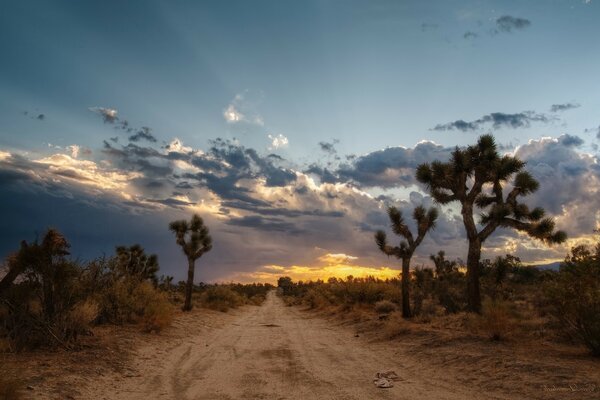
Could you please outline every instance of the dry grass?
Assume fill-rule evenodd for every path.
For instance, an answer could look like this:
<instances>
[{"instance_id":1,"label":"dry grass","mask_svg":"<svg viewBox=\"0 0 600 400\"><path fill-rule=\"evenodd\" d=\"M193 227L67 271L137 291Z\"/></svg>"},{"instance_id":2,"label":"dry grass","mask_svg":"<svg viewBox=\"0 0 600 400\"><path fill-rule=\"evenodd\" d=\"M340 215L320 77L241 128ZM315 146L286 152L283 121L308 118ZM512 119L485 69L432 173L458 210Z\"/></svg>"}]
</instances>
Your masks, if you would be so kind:
<instances>
[{"instance_id":1,"label":"dry grass","mask_svg":"<svg viewBox=\"0 0 600 400\"><path fill-rule=\"evenodd\" d=\"M22 387L19 381L10 379L4 377L0 377L0 400L17 400L22 399Z\"/></svg>"},{"instance_id":2,"label":"dry grass","mask_svg":"<svg viewBox=\"0 0 600 400\"><path fill-rule=\"evenodd\" d=\"M397 308L396 304L388 300L382 300L376 303L375 304L375 308L374 306L375 311L379 314L389 314L397 310Z\"/></svg>"},{"instance_id":3,"label":"dry grass","mask_svg":"<svg viewBox=\"0 0 600 400\"><path fill-rule=\"evenodd\" d=\"M142 320L143 327L145 332L159 332L171 325L174 315L174 307L168 300L166 293L161 293L156 296L155 300L146 306Z\"/></svg>"}]
</instances>

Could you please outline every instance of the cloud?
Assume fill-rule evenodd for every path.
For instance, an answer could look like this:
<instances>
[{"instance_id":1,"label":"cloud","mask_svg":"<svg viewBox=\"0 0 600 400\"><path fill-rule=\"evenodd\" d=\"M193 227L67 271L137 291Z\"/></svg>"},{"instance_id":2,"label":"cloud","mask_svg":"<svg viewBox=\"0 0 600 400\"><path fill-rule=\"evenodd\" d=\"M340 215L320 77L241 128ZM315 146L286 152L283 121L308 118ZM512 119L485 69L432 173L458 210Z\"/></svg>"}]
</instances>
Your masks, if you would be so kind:
<instances>
[{"instance_id":1,"label":"cloud","mask_svg":"<svg viewBox=\"0 0 600 400\"><path fill-rule=\"evenodd\" d=\"M157 140L151 133L151 128L147 127L143 127L135 134L129 137L129 141L136 142L142 140L146 140L150 142L157 142Z\"/></svg>"},{"instance_id":2,"label":"cloud","mask_svg":"<svg viewBox=\"0 0 600 400\"><path fill-rule=\"evenodd\" d=\"M555 119L544 114L538 113L531 111L523 111L523 112L511 114L498 112L487 114L476 120L468 122L463 120L458 120L443 124L436 125L432 130L440 131L459 130L464 132L482 129L489 125L496 129L504 127L513 129L520 128L528 128L532 122L536 122L547 123Z\"/></svg>"},{"instance_id":3,"label":"cloud","mask_svg":"<svg viewBox=\"0 0 600 400\"><path fill-rule=\"evenodd\" d=\"M566 147L576 147L580 146L585 142L580 137L567 134L563 134L557 139L560 143Z\"/></svg>"},{"instance_id":4,"label":"cloud","mask_svg":"<svg viewBox=\"0 0 600 400\"><path fill-rule=\"evenodd\" d=\"M464 33L463 36L464 39L474 39L478 37L479 35L476 33L472 31L468 31Z\"/></svg>"},{"instance_id":5,"label":"cloud","mask_svg":"<svg viewBox=\"0 0 600 400\"><path fill-rule=\"evenodd\" d=\"M260 126L264 126L264 121L261 115L257 113L255 109L256 107L255 101L251 101L247 99L248 92L247 92L237 94L227 107L223 111L223 116L226 122L231 124L246 123Z\"/></svg>"},{"instance_id":6,"label":"cloud","mask_svg":"<svg viewBox=\"0 0 600 400\"><path fill-rule=\"evenodd\" d=\"M234 123L244 121L245 117L242 113L237 110L233 104L231 104L223 111L223 115L225 119L228 123Z\"/></svg>"},{"instance_id":7,"label":"cloud","mask_svg":"<svg viewBox=\"0 0 600 400\"><path fill-rule=\"evenodd\" d=\"M521 30L527 28L531 25L531 21L527 19L512 16L508 15L500 16L496 21L496 27L499 32L511 32L514 30Z\"/></svg>"},{"instance_id":8,"label":"cloud","mask_svg":"<svg viewBox=\"0 0 600 400\"><path fill-rule=\"evenodd\" d=\"M557 138L544 138L537 140L532 140L516 149L515 155L527 162L526 169L532 173L540 183L540 189L529 198L528 202L544 207L550 213L558 216L559 227L566 230L571 238L590 233L594 229L598 228L600 223L600 214L597 209L598 199L600 195L600 166L596 157L575 150L584 141L576 136L562 135Z\"/></svg>"},{"instance_id":9,"label":"cloud","mask_svg":"<svg viewBox=\"0 0 600 400\"><path fill-rule=\"evenodd\" d=\"M589 129L586 128L584 131L584 133L595 133L597 139L600 139L600 124L597 128L593 128Z\"/></svg>"},{"instance_id":10,"label":"cloud","mask_svg":"<svg viewBox=\"0 0 600 400\"><path fill-rule=\"evenodd\" d=\"M339 139L335 139L331 142L328 142L322 141L318 143L322 151L323 151L331 155L333 155L337 153L337 151L335 147L335 145L339 143Z\"/></svg>"},{"instance_id":11,"label":"cloud","mask_svg":"<svg viewBox=\"0 0 600 400\"><path fill-rule=\"evenodd\" d=\"M267 136L271 142L270 146L267 148L270 150L276 150L282 148L287 148L289 145L289 141L287 137L281 134L275 135L268 134Z\"/></svg>"},{"instance_id":12,"label":"cloud","mask_svg":"<svg viewBox=\"0 0 600 400\"><path fill-rule=\"evenodd\" d=\"M580 104L576 103L565 103L563 104L553 104L550 108L550 112L554 112L553 113L565 111L573 109L580 107Z\"/></svg>"},{"instance_id":13,"label":"cloud","mask_svg":"<svg viewBox=\"0 0 600 400\"><path fill-rule=\"evenodd\" d=\"M442 160L448 159L453 148L447 148L430 141L422 141L413 148L397 147L390 147L383 150L376 151L357 158L350 164L342 164L335 173L340 181L353 182L363 187L374 187L378 186L384 188L408 186L415 184L414 171L419 164L437 159Z\"/></svg>"},{"instance_id":14,"label":"cloud","mask_svg":"<svg viewBox=\"0 0 600 400\"><path fill-rule=\"evenodd\" d=\"M349 265L354 261L358 259L358 257L349 255L342 253L334 254L328 253L318 257L318 261L319 261L328 265L340 265L338 264Z\"/></svg>"},{"instance_id":15,"label":"cloud","mask_svg":"<svg viewBox=\"0 0 600 400\"><path fill-rule=\"evenodd\" d=\"M428 23L422 23L420 27L421 27L421 31L424 32L438 29L439 25L438 24Z\"/></svg>"},{"instance_id":16,"label":"cloud","mask_svg":"<svg viewBox=\"0 0 600 400\"><path fill-rule=\"evenodd\" d=\"M276 232L283 232L287 234L297 235L305 232L294 224L278 218L266 217L253 215L237 218L232 218L227 220L226 224L229 225L244 227L258 229L263 231Z\"/></svg>"},{"instance_id":17,"label":"cloud","mask_svg":"<svg viewBox=\"0 0 600 400\"><path fill-rule=\"evenodd\" d=\"M107 123L113 124L114 123L118 120L117 116L118 112L116 109L101 107L91 107L90 106L89 111L93 112L101 116L102 117L104 122Z\"/></svg>"}]
</instances>

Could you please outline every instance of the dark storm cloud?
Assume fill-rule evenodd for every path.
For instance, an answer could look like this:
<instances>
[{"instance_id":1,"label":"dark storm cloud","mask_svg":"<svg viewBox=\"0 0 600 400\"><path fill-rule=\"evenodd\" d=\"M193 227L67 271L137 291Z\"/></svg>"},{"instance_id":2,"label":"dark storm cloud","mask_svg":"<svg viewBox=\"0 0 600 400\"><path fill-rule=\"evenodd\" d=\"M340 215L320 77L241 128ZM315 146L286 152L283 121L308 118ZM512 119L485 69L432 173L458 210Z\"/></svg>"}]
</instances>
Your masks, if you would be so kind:
<instances>
[{"instance_id":1,"label":"dark storm cloud","mask_svg":"<svg viewBox=\"0 0 600 400\"><path fill-rule=\"evenodd\" d=\"M580 104L574 103L565 103L563 104L554 104L550 107L550 111L554 113L559 112L565 111L573 109L580 107Z\"/></svg>"},{"instance_id":2,"label":"dark storm cloud","mask_svg":"<svg viewBox=\"0 0 600 400\"><path fill-rule=\"evenodd\" d=\"M468 122L463 120L458 120L444 124L437 124L432 130L440 131L459 130L464 132L477 130L489 125L496 129L505 127L514 129L519 128L526 128L530 126L532 122L539 122L546 123L554 119L544 114L538 113L531 111L523 111L523 112L511 114L499 112L490 113L476 120Z\"/></svg>"},{"instance_id":3,"label":"dark storm cloud","mask_svg":"<svg viewBox=\"0 0 600 400\"><path fill-rule=\"evenodd\" d=\"M274 232L282 232L295 235L305 232L294 224L281 219L257 216L255 215L252 216L246 216L238 218L231 218L226 223L227 225L244 227L256 229L263 231Z\"/></svg>"},{"instance_id":4,"label":"dark storm cloud","mask_svg":"<svg viewBox=\"0 0 600 400\"><path fill-rule=\"evenodd\" d=\"M129 141L136 142L142 140L146 140L153 143L157 142L157 140L151 133L151 129L148 127L143 127L139 130L133 135L129 137Z\"/></svg>"},{"instance_id":5,"label":"dark storm cloud","mask_svg":"<svg viewBox=\"0 0 600 400\"><path fill-rule=\"evenodd\" d=\"M561 144L567 147L576 147L580 146L585 142L580 137L567 134L562 134L558 139Z\"/></svg>"},{"instance_id":6,"label":"dark storm cloud","mask_svg":"<svg viewBox=\"0 0 600 400\"><path fill-rule=\"evenodd\" d=\"M443 161L448 159L453 149L444 147L431 142L420 142L414 148L392 147L382 150L373 152L355 159L352 164L341 165L337 172L341 181L349 181L364 187L391 187L408 186L415 183L414 170L420 164L438 159Z\"/></svg>"},{"instance_id":7,"label":"dark storm cloud","mask_svg":"<svg viewBox=\"0 0 600 400\"><path fill-rule=\"evenodd\" d=\"M531 21L527 19L523 18L515 17L509 15L505 15L500 17L496 20L496 27L499 32L511 32L514 30L521 30L526 28L531 25Z\"/></svg>"},{"instance_id":8,"label":"dark storm cloud","mask_svg":"<svg viewBox=\"0 0 600 400\"><path fill-rule=\"evenodd\" d=\"M153 203L157 203L171 207L176 208L184 209L186 207L191 205L195 205L196 203L177 199L173 198L169 198L165 199L146 199L146 201Z\"/></svg>"},{"instance_id":9,"label":"dark storm cloud","mask_svg":"<svg viewBox=\"0 0 600 400\"><path fill-rule=\"evenodd\" d=\"M249 204L245 202L233 201L226 201L221 203L223 207L249 211L256 214L271 216L279 216L293 218L304 216L331 217L337 218L342 217L345 215L343 211L326 211L318 209L308 210L288 209L279 207L277 208L268 207L257 205Z\"/></svg>"},{"instance_id":10,"label":"dark storm cloud","mask_svg":"<svg viewBox=\"0 0 600 400\"><path fill-rule=\"evenodd\" d=\"M584 142L576 136L563 135L556 139L545 138L538 140L533 140L517 149L516 156L527 162L526 168L540 183L540 189L532 195L529 201L533 204L540 205L553 215L561 215L565 212L567 216L563 222L568 234L588 234L595 228L596 221L594 217L597 211L597 189L600 182L600 171L594 157L576 152L576 147Z\"/></svg>"},{"instance_id":11,"label":"dark storm cloud","mask_svg":"<svg viewBox=\"0 0 600 400\"><path fill-rule=\"evenodd\" d=\"M311 164L308 168L303 171L304 173L309 174L316 175L322 183L335 183L339 181L339 177L327 168L325 167L321 167L316 164Z\"/></svg>"}]
</instances>

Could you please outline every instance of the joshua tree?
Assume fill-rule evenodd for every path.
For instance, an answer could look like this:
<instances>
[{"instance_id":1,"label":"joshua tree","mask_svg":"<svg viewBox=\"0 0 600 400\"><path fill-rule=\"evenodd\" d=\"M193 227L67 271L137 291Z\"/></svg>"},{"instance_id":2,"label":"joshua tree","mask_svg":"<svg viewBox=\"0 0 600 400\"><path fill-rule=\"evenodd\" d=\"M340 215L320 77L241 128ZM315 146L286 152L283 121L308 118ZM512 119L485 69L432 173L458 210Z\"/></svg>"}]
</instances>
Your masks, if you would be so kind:
<instances>
[{"instance_id":1,"label":"joshua tree","mask_svg":"<svg viewBox=\"0 0 600 400\"><path fill-rule=\"evenodd\" d=\"M190 222L183 220L174 221L170 223L169 228L175 235L177 244L180 245L188 261L188 276L185 291L185 302L183 308L184 311L190 311L192 307L191 299L192 295L194 277L195 261L205 253L212 249L212 239L207 228L204 223L201 217L196 214L194 214Z\"/></svg>"},{"instance_id":2,"label":"joshua tree","mask_svg":"<svg viewBox=\"0 0 600 400\"><path fill-rule=\"evenodd\" d=\"M401 278L402 300L402 314L403 318L410 318L412 315L410 305L410 261L414 252L421 242L428 231L434 228L438 213L436 208L430 208L427 212L423 206L417 206L413 212L413 217L417 224L417 237L415 238L404 221L401 211L394 207L388 208L388 213L394 233L404 238L397 247L388 246L386 234L383 230L375 233L375 241L380 250L389 256L394 256L402 260L402 274Z\"/></svg>"},{"instance_id":3,"label":"joshua tree","mask_svg":"<svg viewBox=\"0 0 600 400\"><path fill-rule=\"evenodd\" d=\"M150 280L155 286L158 282L157 273L159 269L158 259L157 255L153 254L148 256L142 246L138 244L135 244L129 247L123 246L117 246L116 248L117 262L118 260L117 267L120 274L132 277L136 277L140 280Z\"/></svg>"},{"instance_id":4,"label":"joshua tree","mask_svg":"<svg viewBox=\"0 0 600 400\"><path fill-rule=\"evenodd\" d=\"M553 218L544 218L544 209L537 207L532 209L518 201L518 197L534 193L540 185L528 172L523 170L525 162L515 157L508 155L501 156L498 152L494 137L490 135L482 135L476 144L463 149L457 148L452 152L451 159L447 162L436 161L420 165L417 169L416 176L417 180L426 185L432 197L440 204L446 204L457 201L461 204L461 212L469 244L467 263L467 294L469 311L480 312L481 304L479 277L479 264L482 244L498 227L513 228L549 244L565 242L566 234L561 231L555 231L555 224ZM479 229L474 218L475 206L482 210ZM511 181L510 191L504 196L503 187Z\"/></svg>"},{"instance_id":5,"label":"joshua tree","mask_svg":"<svg viewBox=\"0 0 600 400\"><path fill-rule=\"evenodd\" d=\"M440 250L437 255L430 255L430 259L434 262L436 275L438 278L445 275L449 274L456 270L457 262L455 261L446 260L444 251Z\"/></svg>"}]
</instances>

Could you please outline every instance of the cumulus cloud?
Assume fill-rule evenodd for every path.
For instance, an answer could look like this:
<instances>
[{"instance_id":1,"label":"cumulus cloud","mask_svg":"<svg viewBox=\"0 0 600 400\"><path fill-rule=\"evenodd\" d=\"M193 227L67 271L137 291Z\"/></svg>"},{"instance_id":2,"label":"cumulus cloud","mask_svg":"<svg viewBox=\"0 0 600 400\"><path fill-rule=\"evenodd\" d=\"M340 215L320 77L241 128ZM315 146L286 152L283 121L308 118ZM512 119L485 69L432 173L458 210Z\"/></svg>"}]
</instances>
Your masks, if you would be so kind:
<instances>
[{"instance_id":1,"label":"cumulus cloud","mask_svg":"<svg viewBox=\"0 0 600 400\"><path fill-rule=\"evenodd\" d=\"M590 233L599 226L600 216L597 207L600 190L600 166L597 158L591 155L579 152L575 149L584 142L577 136L563 135L557 138L544 138L537 140L532 140L516 149L515 155L527 161L527 168L540 182L540 190L530 197L531 203L542 206L553 215L557 215L560 227L573 237Z\"/></svg>"},{"instance_id":2,"label":"cumulus cloud","mask_svg":"<svg viewBox=\"0 0 600 400\"><path fill-rule=\"evenodd\" d=\"M527 28L531 25L531 21L527 19L523 18L515 17L509 15L505 15L500 17L496 20L496 27L499 32L511 32L515 30L521 30Z\"/></svg>"},{"instance_id":3,"label":"cumulus cloud","mask_svg":"<svg viewBox=\"0 0 600 400\"><path fill-rule=\"evenodd\" d=\"M104 122L112 124L119 120L117 116L118 112L117 110L112 108L98 107L91 107L90 106L89 111L93 112L101 116L102 117Z\"/></svg>"},{"instance_id":4,"label":"cumulus cloud","mask_svg":"<svg viewBox=\"0 0 600 400\"><path fill-rule=\"evenodd\" d=\"M561 104L555 104L551 105L550 110L553 113L565 111L573 109L580 107L580 104L576 103L565 103Z\"/></svg>"},{"instance_id":5,"label":"cumulus cloud","mask_svg":"<svg viewBox=\"0 0 600 400\"><path fill-rule=\"evenodd\" d=\"M399 147L391 147L358 157L350 164L342 164L336 172L340 181L350 181L364 187L373 187L377 186L385 188L415 185L414 172L419 164L437 159L444 161L448 159L453 148L445 147L430 141L422 141L413 148Z\"/></svg>"},{"instance_id":6,"label":"cumulus cloud","mask_svg":"<svg viewBox=\"0 0 600 400\"><path fill-rule=\"evenodd\" d=\"M479 130L490 126L496 129L501 128L509 128L513 129L520 128L526 128L530 126L532 122L536 122L547 123L555 119L541 113L537 113L533 111L525 111L513 114L498 112L487 114L476 120L472 121L457 120L452 122L436 125L432 130L440 131L457 130L465 132Z\"/></svg>"},{"instance_id":7,"label":"cumulus cloud","mask_svg":"<svg viewBox=\"0 0 600 400\"><path fill-rule=\"evenodd\" d=\"M267 148L270 150L276 150L281 148L285 148L289 146L289 141L287 137L281 134L275 135L268 134L267 136L271 142L270 146Z\"/></svg>"},{"instance_id":8,"label":"cumulus cloud","mask_svg":"<svg viewBox=\"0 0 600 400\"><path fill-rule=\"evenodd\" d=\"M246 118L245 117L242 113L237 110L233 104L231 104L223 111L223 115L226 121L230 123L234 123L242 121Z\"/></svg>"},{"instance_id":9,"label":"cumulus cloud","mask_svg":"<svg viewBox=\"0 0 600 400\"><path fill-rule=\"evenodd\" d=\"M247 97L248 92L236 94L234 98L223 111L223 116L226 122L231 124L246 123L260 126L264 126L264 121L261 115L255 111L256 106L253 101L248 100Z\"/></svg>"}]
</instances>

